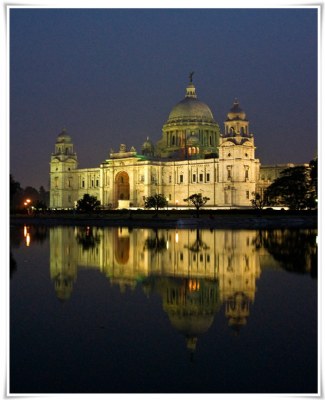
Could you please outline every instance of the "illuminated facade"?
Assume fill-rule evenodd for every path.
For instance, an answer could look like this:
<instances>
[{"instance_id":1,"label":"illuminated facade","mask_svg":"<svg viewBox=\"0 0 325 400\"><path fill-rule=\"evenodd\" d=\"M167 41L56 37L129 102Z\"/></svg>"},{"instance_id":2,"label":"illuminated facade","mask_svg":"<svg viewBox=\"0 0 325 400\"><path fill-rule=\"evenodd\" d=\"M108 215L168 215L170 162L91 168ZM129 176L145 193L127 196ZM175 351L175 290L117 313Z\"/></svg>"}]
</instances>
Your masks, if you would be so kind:
<instances>
[{"instance_id":1,"label":"illuminated facade","mask_svg":"<svg viewBox=\"0 0 325 400\"><path fill-rule=\"evenodd\" d=\"M185 98L174 107L162 129L162 136L155 146L148 138L144 143L140 155L133 146L129 149L122 143L118 152L111 152L108 158L97 168L78 169L78 162L71 138L64 130L58 135L54 152L51 157L50 168L50 208L62 209L75 207L77 201L87 193L96 197L104 208L118 208L143 207L145 197L158 193L163 194L171 207L188 205L183 200L194 193L202 193L209 198L206 207L249 207L257 189L260 166L259 160L255 158L254 136L249 129L249 122L244 111L240 107L236 99L224 123L224 132L221 133L210 109L206 104L198 100L195 87L192 81L187 85Z\"/></svg>"}]
</instances>

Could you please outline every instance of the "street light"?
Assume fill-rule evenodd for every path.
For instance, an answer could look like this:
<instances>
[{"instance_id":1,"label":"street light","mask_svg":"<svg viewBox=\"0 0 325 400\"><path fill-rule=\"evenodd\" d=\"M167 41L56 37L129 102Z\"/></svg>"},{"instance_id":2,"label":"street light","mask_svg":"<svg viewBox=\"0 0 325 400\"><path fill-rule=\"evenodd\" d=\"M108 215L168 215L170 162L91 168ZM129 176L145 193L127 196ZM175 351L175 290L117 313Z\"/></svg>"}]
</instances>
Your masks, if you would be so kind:
<instances>
[{"instance_id":1,"label":"street light","mask_svg":"<svg viewBox=\"0 0 325 400\"><path fill-rule=\"evenodd\" d=\"M25 208L26 207L28 214L30 213L30 209L29 208L31 201L30 199L26 199L24 203Z\"/></svg>"}]
</instances>

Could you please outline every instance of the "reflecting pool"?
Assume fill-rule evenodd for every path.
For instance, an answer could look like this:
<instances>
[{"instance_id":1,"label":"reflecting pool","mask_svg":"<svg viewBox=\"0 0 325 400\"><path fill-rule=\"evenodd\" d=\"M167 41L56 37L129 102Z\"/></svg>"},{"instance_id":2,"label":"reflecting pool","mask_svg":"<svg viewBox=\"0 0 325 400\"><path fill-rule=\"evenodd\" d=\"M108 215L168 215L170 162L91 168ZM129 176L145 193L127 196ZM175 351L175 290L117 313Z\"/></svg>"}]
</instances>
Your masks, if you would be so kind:
<instances>
[{"instance_id":1,"label":"reflecting pool","mask_svg":"<svg viewBox=\"0 0 325 400\"><path fill-rule=\"evenodd\" d=\"M318 393L317 290L317 230L164 230L119 228L22 226L11 228L10 278L10 393Z\"/></svg>"}]
</instances>

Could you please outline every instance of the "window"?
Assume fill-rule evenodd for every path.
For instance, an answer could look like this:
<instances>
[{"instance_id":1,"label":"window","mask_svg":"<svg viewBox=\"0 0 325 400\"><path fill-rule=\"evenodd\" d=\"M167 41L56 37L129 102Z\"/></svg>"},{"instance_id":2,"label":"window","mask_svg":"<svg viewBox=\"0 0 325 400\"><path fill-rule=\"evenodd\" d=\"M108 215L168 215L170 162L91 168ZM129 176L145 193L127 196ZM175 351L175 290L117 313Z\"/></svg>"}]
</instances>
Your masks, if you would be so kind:
<instances>
[{"instance_id":1,"label":"window","mask_svg":"<svg viewBox=\"0 0 325 400\"><path fill-rule=\"evenodd\" d=\"M210 180L210 173L207 173L206 176L206 181L209 182Z\"/></svg>"},{"instance_id":2,"label":"window","mask_svg":"<svg viewBox=\"0 0 325 400\"><path fill-rule=\"evenodd\" d=\"M99 180L97 178L96 183L97 188L99 185Z\"/></svg>"},{"instance_id":3,"label":"window","mask_svg":"<svg viewBox=\"0 0 325 400\"><path fill-rule=\"evenodd\" d=\"M172 183L172 177L173 176L169 175L169 183Z\"/></svg>"},{"instance_id":4,"label":"window","mask_svg":"<svg viewBox=\"0 0 325 400\"><path fill-rule=\"evenodd\" d=\"M169 201L171 201L172 197L170 193L169 196Z\"/></svg>"},{"instance_id":5,"label":"window","mask_svg":"<svg viewBox=\"0 0 325 400\"><path fill-rule=\"evenodd\" d=\"M94 187L94 180L91 180L91 186Z\"/></svg>"},{"instance_id":6,"label":"window","mask_svg":"<svg viewBox=\"0 0 325 400\"><path fill-rule=\"evenodd\" d=\"M179 178L180 183L183 183L183 175L180 175Z\"/></svg>"},{"instance_id":7,"label":"window","mask_svg":"<svg viewBox=\"0 0 325 400\"><path fill-rule=\"evenodd\" d=\"M245 179L249 179L249 177L248 172L249 172L247 167L245 170Z\"/></svg>"},{"instance_id":8,"label":"window","mask_svg":"<svg viewBox=\"0 0 325 400\"><path fill-rule=\"evenodd\" d=\"M211 147L212 145L212 136L209 136L209 143Z\"/></svg>"},{"instance_id":9,"label":"window","mask_svg":"<svg viewBox=\"0 0 325 400\"><path fill-rule=\"evenodd\" d=\"M249 199L249 191L246 191L246 199Z\"/></svg>"},{"instance_id":10,"label":"window","mask_svg":"<svg viewBox=\"0 0 325 400\"><path fill-rule=\"evenodd\" d=\"M203 182L203 174L199 174L199 178L200 182Z\"/></svg>"},{"instance_id":11,"label":"window","mask_svg":"<svg viewBox=\"0 0 325 400\"><path fill-rule=\"evenodd\" d=\"M85 181L83 179L82 183L81 187L82 186L83 189L85 186Z\"/></svg>"},{"instance_id":12,"label":"window","mask_svg":"<svg viewBox=\"0 0 325 400\"><path fill-rule=\"evenodd\" d=\"M196 182L196 174L193 174L192 179L193 182Z\"/></svg>"},{"instance_id":13,"label":"window","mask_svg":"<svg viewBox=\"0 0 325 400\"><path fill-rule=\"evenodd\" d=\"M230 180L231 178L231 168L230 166L227 170L227 179Z\"/></svg>"}]
</instances>

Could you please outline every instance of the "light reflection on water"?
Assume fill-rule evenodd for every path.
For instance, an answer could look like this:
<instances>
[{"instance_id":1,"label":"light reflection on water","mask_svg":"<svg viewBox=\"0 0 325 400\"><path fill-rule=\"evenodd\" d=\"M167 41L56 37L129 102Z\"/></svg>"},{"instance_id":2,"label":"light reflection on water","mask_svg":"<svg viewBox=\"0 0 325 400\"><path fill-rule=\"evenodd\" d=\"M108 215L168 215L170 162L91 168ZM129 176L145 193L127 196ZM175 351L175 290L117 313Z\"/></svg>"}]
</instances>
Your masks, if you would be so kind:
<instances>
[{"instance_id":1,"label":"light reflection on water","mask_svg":"<svg viewBox=\"0 0 325 400\"><path fill-rule=\"evenodd\" d=\"M181 335L191 359L199 353L199 343L211 334L216 323L223 320L229 328L223 335L233 332L237 335L250 326L246 338L255 341L256 353L250 352L251 362L258 364L261 349L265 350L261 342L259 325L274 320L274 326L269 328L270 342L274 348L272 355L275 360L282 357L284 343L289 340L286 332L279 332L277 328L289 318L299 324L300 335L312 327L310 335L303 343L311 343L302 351L304 363L300 368L312 365L310 381L296 383L300 373L295 372L289 377L273 379L275 388L265 384L266 377L261 378L260 384L241 378L234 387L230 385L231 380L208 385L194 381L190 372L186 383L170 377L166 388L160 376L151 386L123 378L123 384L105 384L100 381L96 387L82 382L80 392L95 392L97 387L106 392L152 391L163 392L241 392L299 392L316 391L316 366L317 335L315 322L317 318L317 257L316 230L276 230L272 231L238 230L164 230L82 227L64 227L50 228L27 226L13 233L12 240L11 275L12 279L11 292L11 329L16 330L19 323L17 308L18 289L27 278L19 273L25 267L18 261L28 257L29 251L43 247L43 253L49 255L42 269L48 268L52 290L46 297L55 297L64 303L73 302L74 298L82 303L78 289L78 277L84 270L97 272L108 282L107 289L118 287L122 301L135 292L140 309L145 302L159 298L157 313L163 311L168 318L169 323L175 334ZM35 387L18 376L19 348L27 343L12 334L12 392L36 392ZM279 304L278 315L269 314L273 308L267 299L273 293L278 293L279 299L290 297L288 304ZM45 377L41 392L55 392ZM210 365L207 357L202 366L209 369L220 368L216 362ZM44 301L25 290L30 302ZM74 392L69 382L62 385L61 391ZM238 368L247 362L247 353L243 359L235 359ZM304 286L310 299L295 299L291 296L303 296ZM170 354L162 368L171 368L170 361L174 357ZM282 338L283 343L275 345L274 334ZM152 315L148 313L148 318L140 323L151 324ZM306 321L299 320L298 316L306 313ZM224 335L222 341L229 346L228 339ZM50 302L47 306L50 310L56 307ZM291 280L295 276L304 280ZM294 275L284 275L285 270ZM53 339L48 332L48 341ZM139 300L140 292L145 296ZM210 350L213 355L215 344ZM133 339L130 332L130 346ZM44 244L49 246L44 252ZM61 309L59 319L64 314ZM308 361L305 352L310 354ZM166 346L172 346L166 341Z\"/></svg>"}]
</instances>

